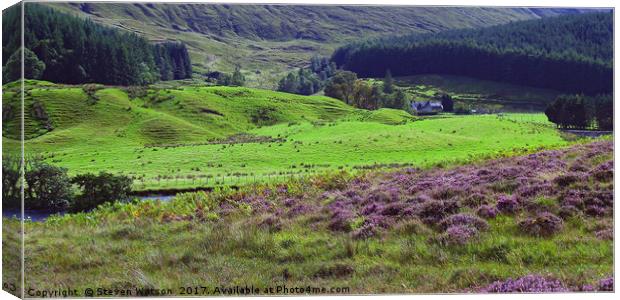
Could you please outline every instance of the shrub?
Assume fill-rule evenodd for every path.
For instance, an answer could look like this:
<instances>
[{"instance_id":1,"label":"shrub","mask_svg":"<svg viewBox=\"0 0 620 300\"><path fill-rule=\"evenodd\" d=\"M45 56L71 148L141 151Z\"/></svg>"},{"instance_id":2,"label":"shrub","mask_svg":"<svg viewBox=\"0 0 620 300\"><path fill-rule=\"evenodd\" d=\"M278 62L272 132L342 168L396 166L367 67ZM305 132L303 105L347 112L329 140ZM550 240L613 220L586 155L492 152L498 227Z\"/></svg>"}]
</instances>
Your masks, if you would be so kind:
<instances>
[{"instance_id":1,"label":"shrub","mask_svg":"<svg viewBox=\"0 0 620 300\"><path fill-rule=\"evenodd\" d=\"M570 205L564 205L560 207L559 212L559 216L563 219L565 220L569 218L577 215L580 213L579 209L574 206Z\"/></svg>"},{"instance_id":2,"label":"shrub","mask_svg":"<svg viewBox=\"0 0 620 300\"><path fill-rule=\"evenodd\" d=\"M608 277L610 278L606 278L599 281L598 286L599 291L614 291L614 278L612 277Z\"/></svg>"},{"instance_id":3,"label":"shrub","mask_svg":"<svg viewBox=\"0 0 620 300\"><path fill-rule=\"evenodd\" d=\"M595 168L596 169L592 170L592 175L596 180L600 181L605 182L609 181L613 179L613 161L608 161L604 163L603 163Z\"/></svg>"},{"instance_id":4,"label":"shrub","mask_svg":"<svg viewBox=\"0 0 620 300\"><path fill-rule=\"evenodd\" d=\"M19 208L21 204L20 169L21 160L16 156L7 155L3 153L2 162L2 204L4 208Z\"/></svg>"},{"instance_id":5,"label":"shrub","mask_svg":"<svg viewBox=\"0 0 620 300\"><path fill-rule=\"evenodd\" d=\"M329 226L330 229L334 231L342 231L347 232L351 230L351 224L354 218L354 214L350 211L342 208L338 208L333 212Z\"/></svg>"},{"instance_id":6,"label":"shrub","mask_svg":"<svg viewBox=\"0 0 620 300\"><path fill-rule=\"evenodd\" d=\"M516 199L514 197L505 195L500 195L498 198L496 206L498 210L499 211L503 213L511 214L516 212L518 208L518 203Z\"/></svg>"},{"instance_id":7,"label":"shrub","mask_svg":"<svg viewBox=\"0 0 620 300\"><path fill-rule=\"evenodd\" d=\"M576 182L578 182L583 178L577 173L572 172L574 173L571 173L560 175L553 179L554 183L561 187L566 187Z\"/></svg>"},{"instance_id":8,"label":"shrub","mask_svg":"<svg viewBox=\"0 0 620 300\"><path fill-rule=\"evenodd\" d=\"M84 211L92 209L103 203L117 201L128 201L131 190L132 181L129 177L121 175L114 175L110 173L102 172L98 175L92 174L83 174L75 177L70 181L79 186L81 190L81 194L76 197L70 208L73 211Z\"/></svg>"},{"instance_id":9,"label":"shrub","mask_svg":"<svg viewBox=\"0 0 620 300\"><path fill-rule=\"evenodd\" d=\"M595 234L598 239L605 240L613 240L614 236L614 232L613 229L609 228L611 229L605 229L597 231Z\"/></svg>"},{"instance_id":10,"label":"shrub","mask_svg":"<svg viewBox=\"0 0 620 300\"><path fill-rule=\"evenodd\" d=\"M457 201L443 201L433 200L421 204L418 212L418 216L427 224L435 224L442 220L446 216L457 212L459 208Z\"/></svg>"},{"instance_id":11,"label":"shrub","mask_svg":"<svg viewBox=\"0 0 620 300\"><path fill-rule=\"evenodd\" d=\"M499 211L494 206L488 205L482 205L477 209L476 214L481 217L483 218L490 219L495 218Z\"/></svg>"},{"instance_id":12,"label":"shrub","mask_svg":"<svg viewBox=\"0 0 620 300\"><path fill-rule=\"evenodd\" d=\"M88 102L91 106L92 105L98 102L99 98L96 94L97 91L103 88L103 85L97 84L84 84L82 87L83 90L88 97Z\"/></svg>"},{"instance_id":13,"label":"shrub","mask_svg":"<svg viewBox=\"0 0 620 300\"><path fill-rule=\"evenodd\" d=\"M528 234L535 236L551 236L562 230L563 225L563 221L558 217L552 214L547 212L543 212L532 218L528 218L519 222L519 226L522 231Z\"/></svg>"},{"instance_id":14,"label":"shrub","mask_svg":"<svg viewBox=\"0 0 620 300\"><path fill-rule=\"evenodd\" d=\"M467 206L472 208L476 207L480 205L487 204L488 202L486 196L483 194L478 192L474 192L463 200L463 204Z\"/></svg>"},{"instance_id":15,"label":"shrub","mask_svg":"<svg viewBox=\"0 0 620 300\"><path fill-rule=\"evenodd\" d=\"M438 238L439 242L444 245L463 245L467 243L472 239L478 235L478 230L473 227L462 225L454 225L456 226L451 226L447 228L445 232Z\"/></svg>"},{"instance_id":16,"label":"shrub","mask_svg":"<svg viewBox=\"0 0 620 300\"><path fill-rule=\"evenodd\" d=\"M24 204L26 209L39 209L50 210L54 212L61 211L67 208L73 197L70 180L67 174L67 169L40 162L33 162L25 173L26 186L24 190Z\"/></svg>"},{"instance_id":17,"label":"shrub","mask_svg":"<svg viewBox=\"0 0 620 300\"><path fill-rule=\"evenodd\" d=\"M488 223L484 220L478 217L472 215L466 214L458 214L452 215L447 217L441 221L439 225L442 230L445 230L450 227L459 226L466 226L474 228L480 231L487 230L488 228Z\"/></svg>"},{"instance_id":18,"label":"shrub","mask_svg":"<svg viewBox=\"0 0 620 300\"><path fill-rule=\"evenodd\" d=\"M569 290L558 280L546 278L538 275L527 275L525 276L514 280L510 278L505 281L497 281L482 290L482 292L495 293L537 293L560 292L568 292Z\"/></svg>"}]
</instances>

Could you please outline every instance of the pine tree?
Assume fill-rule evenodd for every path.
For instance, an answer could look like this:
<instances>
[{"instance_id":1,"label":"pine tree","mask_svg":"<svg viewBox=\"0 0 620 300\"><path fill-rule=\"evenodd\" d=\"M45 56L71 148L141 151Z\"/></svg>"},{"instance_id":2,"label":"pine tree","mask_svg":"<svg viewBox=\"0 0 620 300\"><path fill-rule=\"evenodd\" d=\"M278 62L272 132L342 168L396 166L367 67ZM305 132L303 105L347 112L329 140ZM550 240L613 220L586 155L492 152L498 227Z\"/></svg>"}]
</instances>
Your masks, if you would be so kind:
<instances>
[{"instance_id":1,"label":"pine tree","mask_svg":"<svg viewBox=\"0 0 620 300\"><path fill-rule=\"evenodd\" d=\"M392 75L390 70L388 69L385 73L385 77L383 81L383 90L386 94L390 94L394 92L393 81Z\"/></svg>"}]
</instances>

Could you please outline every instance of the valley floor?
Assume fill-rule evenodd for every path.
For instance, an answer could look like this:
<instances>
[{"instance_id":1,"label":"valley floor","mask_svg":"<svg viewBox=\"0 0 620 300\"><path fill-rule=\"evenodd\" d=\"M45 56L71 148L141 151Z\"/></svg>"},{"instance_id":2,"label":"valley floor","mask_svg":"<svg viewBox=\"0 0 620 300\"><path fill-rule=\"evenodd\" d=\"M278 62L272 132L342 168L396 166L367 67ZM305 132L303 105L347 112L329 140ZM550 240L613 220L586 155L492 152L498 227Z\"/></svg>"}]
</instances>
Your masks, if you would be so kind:
<instances>
[{"instance_id":1,"label":"valley floor","mask_svg":"<svg viewBox=\"0 0 620 300\"><path fill-rule=\"evenodd\" d=\"M26 289L42 290L70 287L81 293L87 288L98 287L110 289L170 289L176 296L188 291L180 287L197 287L197 293L217 294L216 288L252 285L261 289L285 285L289 287L347 287L347 294L500 291L533 291L536 287L550 291L584 291L608 289L613 271L613 141L600 141L457 167L368 172L354 176L343 172L274 184L246 186L237 191L225 189L206 194L201 192L182 194L169 202L151 201L105 205L93 212L51 218L43 223L26 222ZM6 251L19 243L12 236L20 224L3 218L5 281L17 273L17 251ZM528 275L517 284L496 282Z\"/></svg>"}]
</instances>

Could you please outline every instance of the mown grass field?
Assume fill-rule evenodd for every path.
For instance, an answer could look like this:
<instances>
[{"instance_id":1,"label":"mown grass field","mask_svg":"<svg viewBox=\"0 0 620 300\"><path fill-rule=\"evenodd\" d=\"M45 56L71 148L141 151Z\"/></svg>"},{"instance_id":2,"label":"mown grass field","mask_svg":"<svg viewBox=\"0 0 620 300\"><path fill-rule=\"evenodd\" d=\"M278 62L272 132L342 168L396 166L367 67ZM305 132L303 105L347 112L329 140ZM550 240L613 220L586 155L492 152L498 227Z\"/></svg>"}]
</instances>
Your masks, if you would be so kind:
<instances>
[{"instance_id":1,"label":"mown grass field","mask_svg":"<svg viewBox=\"0 0 620 300\"><path fill-rule=\"evenodd\" d=\"M64 86L29 81L26 97L26 154L43 156L48 162L68 168L70 174L106 171L134 176L135 189L160 189L223 185L235 185L259 181L280 181L293 176L301 176L335 170L353 171L388 166L429 166L441 163L459 162L511 152L516 149L533 149L566 145L566 141L545 119L543 114L526 115L442 116L425 119L412 116L403 111L386 109L370 112L353 108L337 100L322 96L301 96L256 89L221 87L191 87L175 89L148 89L132 100L122 88L101 88L90 97L80 86ZM15 140L18 118L5 121L3 140L6 151L15 150L19 143ZM4 93L6 106L16 104L10 84ZM47 119L35 118L33 102L44 109Z\"/></svg>"}]
</instances>

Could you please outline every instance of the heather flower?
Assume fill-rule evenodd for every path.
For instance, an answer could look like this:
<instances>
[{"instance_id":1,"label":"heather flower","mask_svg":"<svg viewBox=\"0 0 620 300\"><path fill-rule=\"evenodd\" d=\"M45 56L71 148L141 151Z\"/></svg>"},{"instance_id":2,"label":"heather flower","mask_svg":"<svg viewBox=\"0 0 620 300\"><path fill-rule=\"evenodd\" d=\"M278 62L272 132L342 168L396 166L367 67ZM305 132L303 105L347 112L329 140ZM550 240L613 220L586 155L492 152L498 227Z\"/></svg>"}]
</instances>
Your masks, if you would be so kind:
<instances>
[{"instance_id":1,"label":"heather flower","mask_svg":"<svg viewBox=\"0 0 620 300\"><path fill-rule=\"evenodd\" d=\"M463 245L468 243L472 239L476 237L478 233L477 229L473 227L462 225L449 226L444 233L440 235L438 240L441 244L448 245Z\"/></svg>"},{"instance_id":2,"label":"heather flower","mask_svg":"<svg viewBox=\"0 0 620 300\"><path fill-rule=\"evenodd\" d=\"M399 202L395 203L392 203L388 204L381 209L381 214L385 216L397 216L402 214L407 205L403 203L397 203Z\"/></svg>"},{"instance_id":3,"label":"heather flower","mask_svg":"<svg viewBox=\"0 0 620 300\"><path fill-rule=\"evenodd\" d=\"M390 187L386 189L378 189L371 191L369 195L368 196L368 200L371 202L380 202L385 203L397 201L400 199L400 192L397 188L393 187Z\"/></svg>"},{"instance_id":4,"label":"heather flower","mask_svg":"<svg viewBox=\"0 0 620 300\"><path fill-rule=\"evenodd\" d=\"M510 278L505 281L496 281L481 291L483 292L494 293L538 293L561 292L569 292L569 289L567 288L558 280L546 278L538 275L528 275L514 280Z\"/></svg>"},{"instance_id":5,"label":"heather flower","mask_svg":"<svg viewBox=\"0 0 620 300\"><path fill-rule=\"evenodd\" d=\"M431 200L433 201L426 202L420 205L418 212L418 216L427 224L435 224L442 220L446 216L457 212L459 208L457 201L445 201Z\"/></svg>"},{"instance_id":6,"label":"heather flower","mask_svg":"<svg viewBox=\"0 0 620 300\"><path fill-rule=\"evenodd\" d=\"M377 233L376 225L372 223L367 222L358 229L354 230L351 236L355 239L366 239L376 235Z\"/></svg>"},{"instance_id":7,"label":"heather flower","mask_svg":"<svg viewBox=\"0 0 620 300\"><path fill-rule=\"evenodd\" d=\"M285 207L290 207L294 206L297 202L297 199L292 198L288 198L284 200L283 203Z\"/></svg>"},{"instance_id":8,"label":"heather flower","mask_svg":"<svg viewBox=\"0 0 620 300\"><path fill-rule=\"evenodd\" d=\"M499 211L494 206L488 205L482 205L477 209L476 214L479 216L483 218L490 219L495 218Z\"/></svg>"},{"instance_id":9,"label":"heather flower","mask_svg":"<svg viewBox=\"0 0 620 300\"><path fill-rule=\"evenodd\" d=\"M500 195L498 198L496 206L499 211L503 213L511 214L516 212L518 208L518 203L516 199L514 197L505 195Z\"/></svg>"},{"instance_id":10,"label":"heather flower","mask_svg":"<svg viewBox=\"0 0 620 300\"><path fill-rule=\"evenodd\" d=\"M598 239L605 240L613 240L614 236L614 234L613 229L609 228L610 229L605 229L595 232L595 234Z\"/></svg>"},{"instance_id":11,"label":"heather flower","mask_svg":"<svg viewBox=\"0 0 620 300\"><path fill-rule=\"evenodd\" d=\"M425 194L419 194L415 196L414 196L407 200L407 202L412 203L421 204L419 203L424 203L430 201L432 201L432 198Z\"/></svg>"},{"instance_id":12,"label":"heather flower","mask_svg":"<svg viewBox=\"0 0 620 300\"><path fill-rule=\"evenodd\" d=\"M598 284L599 290L600 291L614 291L614 278L612 277L608 277L610 278L607 278L600 280Z\"/></svg>"},{"instance_id":13,"label":"heather flower","mask_svg":"<svg viewBox=\"0 0 620 300\"><path fill-rule=\"evenodd\" d=\"M539 214L533 218L528 218L519 222L519 226L522 231L528 234L535 236L549 236L553 235L561 230L563 226L563 221L558 217L548 212L544 212Z\"/></svg>"},{"instance_id":14,"label":"heather flower","mask_svg":"<svg viewBox=\"0 0 620 300\"><path fill-rule=\"evenodd\" d=\"M594 169L593 169L591 173L592 175L596 180L605 182L610 180L613 179L613 160L611 160L601 164Z\"/></svg>"},{"instance_id":15,"label":"heather flower","mask_svg":"<svg viewBox=\"0 0 620 300\"><path fill-rule=\"evenodd\" d=\"M447 217L441 221L439 225L441 229L445 230L450 227L457 226L466 226L474 228L481 231L488 229L488 223L484 220L478 217L472 215L466 214L458 214L452 215Z\"/></svg>"},{"instance_id":16,"label":"heather flower","mask_svg":"<svg viewBox=\"0 0 620 300\"><path fill-rule=\"evenodd\" d=\"M581 207L583 204L583 199L585 196L584 192L576 190L569 190L563 194L561 198L562 198L562 204L564 205L577 207Z\"/></svg>"},{"instance_id":17,"label":"heather flower","mask_svg":"<svg viewBox=\"0 0 620 300\"><path fill-rule=\"evenodd\" d=\"M602 216L606 215L607 211L606 208L596 204L591 204L593 205L588 205L585 209L585 213L590 216L599 217L597 216Z\"/></svg>"},{"instance_id":18,"label":"heather flower","mask_svg":"<svg viewBox=\"0 0 620 300\"><path fill-rule=\"evenodd\" d=\"M468 196L463 200L463 204L469 207L476 207L483 204L487 204L488 203L487 198L485 195L479 192L474 192Z\"/></svg>"},{"instance_id":19,"label":"heather flower","mask_svg":"<svg viewBox=\"0 0 620 300\"><path fill-rule=\"evenodd\" d=\"M350 210L344 209L335 209L331 217L331 221L329 225L329 228L334 231L343 231L347 232L351 230L351 223L354 218L354 214Z\"/></svg>"},{"instance_id":20,"label":"heather flower","mask_svg":"<svg viewBox=\"0 0 620 300\"><path fill-rule=\"evenodd\" d=\"M560 206L559 212L560 213L558 213L561 218L566 220L567 219L578 214L579 214L579 210L574 206L570 205L565 205L561 207Z\"/></svg>"},{"instance_id":21,"label":"heather flower","mask_svg":"<svg viewBox=\"0 0 620 300\"><path fill-rule=\"evenodd\" d=\"M289 217L293 217L307 214L313 211L315 211L315 208L309 205L301 204L300 204L293 207L287 212L287 216Z\"/></svg>"},{"instance_id":22,"label":"heather flower","mask_svg":"<svg viewBox=\"0 0 620 300\"><path fill-rule=\"evenodd\" d=\"M584 177L580 174L582 173L572 172L570 173L560 175L553 179L553 182L557 185L561 187L566 187L574 183L581 181Z\"/></svg>"},{"instance_id":23,"label":"heather flower","mask_svg":"<svg viewBox=\"0 0 620 300\"><path fill-rule=\"evenodd\" d=\"M584 172L588 171L588 167L586 162L585 160L580 158L581 159L577 159L569 168L569 171L576 172Z\"/></svg>"},{"instance_id":24,"label":"heather flower","mask_svg":"<svg viewBox=\"0 0 620 300\"><path fill-rule=\"evenodd\" d=\"M579 291L584 292L592 292L596 291L596 288L594 286L590 285L583 285L579 290Z\"/></svg>"},{"instance_id":25,"label":"heather flower","mask_svg":"<svg viewBox=\"0 0 620 300\"><path fill-rule=\"evenodd\" d=\"M528 185L522 185L514 192L518 195L525 198L531 198L535 196L543 194L543 195L547 195L554 191L554 187L550 183L546 182L540 183L532 183Z\"/></svg>"},{"instance_id":26,"label":"heather flower","mask_svg":"<svg viewBox=\"0 0 620 300\"><path fill-rule=\"evenodd\" d=\"M371 203L362 208L363 209L359 212L363 215L366 216L378 213L383 210L384 205L376 203Z\"/></svg>"}]
</instances>

